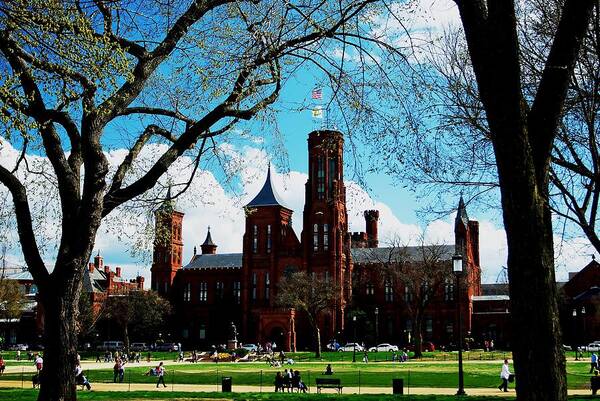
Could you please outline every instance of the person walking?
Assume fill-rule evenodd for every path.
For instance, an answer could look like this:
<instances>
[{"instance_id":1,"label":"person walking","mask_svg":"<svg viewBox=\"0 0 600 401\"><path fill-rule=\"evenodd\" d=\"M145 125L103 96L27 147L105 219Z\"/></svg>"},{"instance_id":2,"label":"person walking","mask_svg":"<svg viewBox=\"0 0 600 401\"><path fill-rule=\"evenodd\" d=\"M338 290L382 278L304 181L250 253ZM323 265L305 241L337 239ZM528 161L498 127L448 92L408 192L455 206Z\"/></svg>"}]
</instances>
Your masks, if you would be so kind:
<instances>
[{"instance_id":1,"label":"person walking","mask_svg":"<svg viewBox=\"0 0 600 401\"><path fill-rule=\"evenodd\" d=\"M596 353L594 352L592 352L590 360L590 365L591 365L589 374L590 373L591 374L595 371L593 370L598 370L598 357Z\"/></svg>"},{"instance_id":2,"label":"person walking","mask_svg":"<svg viewBox=\"0 0 600 401\"><path fill-rule=\"evenodd\" d=\"M38 374L43 368L43 359L41 355L42 354L37 354L36 358L34 363L36 367Z\"/></svg>"},{"instance_id":3,"label":"person walking","mask_svg":"<svg viewBox=\"0 0 600 401\"><path fill-rule=\"evenodd\" d=\"M502 382L498 389L505 392L508 392L508 385L509 379L511 374L509 368L509 363L507 359L505 359L502 368L500 375Z\"/></svg>"},{"instance_id":4,"label":"person walking","mask_svg":"<svg viewBox=\"0 0 600 401\"><path fill-rule=\"evenodd\" d=\"M164 380L165 369L163 365L163 362L160 362L155 371L156 371L156 375L158 376L158 381L156 387L158 388L161 383L165 389L167 387Z\"/></svg>"}]
</instances>

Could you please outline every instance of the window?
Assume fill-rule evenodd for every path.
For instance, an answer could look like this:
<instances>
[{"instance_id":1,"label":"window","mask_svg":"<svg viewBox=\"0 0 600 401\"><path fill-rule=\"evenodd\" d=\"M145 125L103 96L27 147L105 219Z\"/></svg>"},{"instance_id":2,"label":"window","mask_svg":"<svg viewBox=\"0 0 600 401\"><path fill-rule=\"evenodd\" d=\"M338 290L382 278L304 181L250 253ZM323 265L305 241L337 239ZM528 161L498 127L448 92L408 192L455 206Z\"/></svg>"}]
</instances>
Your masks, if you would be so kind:
<instances>
[{"instance_id":1,"label":"window","mask_svg":"<svg viewBox=\"0 0 600 401\"><path fill-rule=\"evenodd\" d=\"M216 283L216 297L218 300L222 300L224 296L224 283L219 281L217 282Z\"/></svg>"},{"instance_id":2,"label":"window","mask_svg":"<svg viewBox=\"0 0 600 401\"><path fill-rule=\"evenodd\" d=\"M317 157L317 195L318 199L324 199L325 183L324 160L322 156Z\"/></svg>"},{"instance_id":3,"label":"window","mask_svg":"<svg viewBox=\"0 0 600 401\"><path fill-rule=\"evenodd\" d=\"M454 296L455 288L450 279L447 279L444 288L444 300L447 301L454 301Z\"/></svg>"},{"instance_id":4,"label":"window","mask_svg":"<svg viewBox=\"0 0 600 401\"><path fill-rule=\"evenodd\" d=\"M327 271L324 273L325 277L325 282L328 283L329 283L330 280L330 276L328 271Z\"/></svg>"},{"instance_id":5,"label":"window","mask_svg":"<svg viewBox=\"0 0 600 401\"><path fill-rule=\"evenodd\" d=\"M374 290L374 284L370 282L366 284L366 295L371 296L373 296L375 291Z\"/></svg>"},{"instance_id":6,"label":"window","mask_svg":"<svg viewBox=\"0 0 600 401\"><path fill-rule=\"evenodd\" d=\"M314 224L313 229L313 250L314 252L318 252L319 248L319 239L318 224Z\"/></svg>"},{"instance_id":7,"label":"window","mask_svg":"<svg viewBox=\"0 0 600 401\"><path fill-rule=\"evenodd\" d=\"M208 283L204 282L201 282L200 284L199 297L199 301L201 302L205 302L207 301L208 289Z\"/></svg>"},{"instance_id":8,"label":"window","mask_svg":"<svg viewBox=\"0 0 600 401\"><path fill-rule=\"evenodd\" d=\"M189 331L186 327L185 329L182 329L182 336L184 339L188 339L189 335Z\"/></svg>"},{"instance_id":9,"label":"window","mask_svg":"<svg viewBox=\"0 0 600 401\"><path fill-rule=\"evenodd\" d=\"M328 224L324 224L323 227L323 248L326 252L329 248L329 226Z\"/></svg>"},{"instance_id":10,"label":"window","mask_svg":"<svg viewBox=\"0 0 600 401\"><path fill-rule=\"evenodd\" d=\"M425 320L425 330L428 337L432 337L431 336L433 332L433 321L431 317L427 317Z\"/></svg>"},{"instance_id":11,"label":"window","mask_svg":"<svg viewBox=\"0 0 600 401\"><path fill-rule=\"evenodd\" d=\"M270 276L268 272L266 273L265 274L265 299L268 300L269 300L270 296Z\"/></svg>"},{"instance_id":12,"label":"window","mask_svg":"<svg viewBox=\"0 0 600 401\"><path fill-rule=\"evenodd\" d=\"M267 253L270 253L271 251L272 244L271 231L271 225L267 225Z\"/></svg>"},{"instance_id":13,"label":"window","mask_svg":"<svg viewBox=\"0 0 600 401\"><path fill-rule=\"evenodd\" d=\"M258 227L257 225L253 225L252 247L253 254L258 252Z\"/></svg>"},{"instance_id":14,"label":"window","mask_svg":"<svg viewBox=\"0 0 600 401\"><path fill-rule=\"evenodd\" d=\"M429 299L429 285L428 281L426 281L422 283L421 288L421 292L422 298L424 301L428 301Z\"/></svg>"},{"instance_id":15,"label":"window","mask_svg":"<svg viewBox=\"0 0 600 401\"><path fill-rule=\"evenodd\" d=\"M412 332L412 321L411 319L407 319L405 323L405 330L408 332Z\"/></svg>"},{"instance_id":16,"label":"window","mask_svg":"<svg viewBox=\"0 0 600 401\"><path fill-rule=\"evenodd\" d=\"M164 293L166 294L168 291L168 283L166 280L164 283Z\"/></svg>"},{"instance_id":17,"label":"window","mask_svg":"<svg viewBox=\"0 0 600 401\"><path fill-rule=\"evenodd\" d=\"M189 302L191 299L191 283L187 283L184 288L183 299L184 301Z\"/></svg>"},{"instance_id":18,"label":"window","mask_svg":"<svg viewBox=\"0 0 600 401\"><path fill-rule=\"evenodd\" d=\"M385 301L388 302L393 302L393 289L391 279L390 281L389 279L385 281L384 289L385 287L384 295L385 293Z\"/></svg>"},{"instance_id":19,"label":"window","mask_svg":"<svg viewBox=\"0 0 600 401\"><path fill-rule=\"evenodd\" d=\"M199 328L199 339L203 340L206 339L206 326L205 324L201 324Z\"/></svg>"},{"instance_id":20,"label":"window","mask_svg":"<svg viewBox=\"0 0 600 401\"><path fill-rule=\"evenodd\" d=\"M336 168L336 159L334 158L330 158L329 161L328 182L328 197L331 198L333 194L333 182L335 178Z\"/></svg>"},{"instance_id":21,"label":"window","mask_svg":"<svg viewBox=\"0 0 600 401\"><path fill-rule=\"evenodd\" d=\"M454 325L453 321L448 321L446 324L446 333L450 338L454 333Z\"/></svg>"},{"instance_id":22,"label":"window","mask_svg":"<svg viewBox=\"0 0 600 401\"><path fill-rule=\"evenodd\" d=\"M239 281L235 281L233 285L233 296L236 304L240 304L241 302L241 284Z\"/></svg>"},{"instance_id":23,"label":"window","mask_svg":"<svg viewBox=\"0 0 600 401\"><path fill-rule=\"evenodd\" d=\"M404 288L404 298L405 302L412 302L413 298L413 295L411 289L407 283Z\"/></svg>"},{"instance_id":24,"label":"window","mask_svg":"<svg viewBox=\"0 0 600 401\"><path fill-rule=\"evenodd\" d=\"M252 300L256 300L257 298L257 273L255 272L253 273L252 274Z\"/></svg>"}]
</instances>

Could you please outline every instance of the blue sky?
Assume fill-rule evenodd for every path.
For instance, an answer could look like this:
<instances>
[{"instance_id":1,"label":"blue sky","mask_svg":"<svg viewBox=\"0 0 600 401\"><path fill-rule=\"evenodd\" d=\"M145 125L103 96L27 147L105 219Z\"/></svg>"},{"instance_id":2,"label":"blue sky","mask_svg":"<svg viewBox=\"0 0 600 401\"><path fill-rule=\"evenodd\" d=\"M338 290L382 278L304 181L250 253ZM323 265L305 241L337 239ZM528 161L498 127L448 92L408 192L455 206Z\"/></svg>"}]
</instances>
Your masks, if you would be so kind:
<instances>
[{"instance_id":1,"label":"blue sky","mask_svg":"<svg viewBox=\"0 0 600 401\"><path fill-rule=\"evenodd\" d=\"M219 246L219 252L241 252L241 238L244 228L242 206L256 194L264 181L268 161L272 160L278 173L274 179L277 189L295 212L294 227L299 237L307 165L307 137L309 132L321 126L322 121L311 118L310 106L316 104L311 99L311 91L323 77L307 66L287 82L275 107L277 123L288 158L280 157L277 140L271 132L266 132L266 141L240 141L223 147L222 151L238 163L232 184L225 184L222 171L209 162L194 182L190 191L178 203L179 208L186 213L184 224L184 260L191 258L193 247L203 241L208 226L212 226L213 238ZM364 209L376 208L382 210L381 231L384 241L396 235L406 242L413 241L424 231L430 240L452 243L453 214L424 222L417 217L416 210L430 202L458 203L458 199L446 199L443 192L426 199L417 199L413 193L399 185L393 185L393 178L383 174L367 174L364 178L370 188L363 188L351 182L351 169L347 167L345 180L348 187L350 230L365 230L361 215ZM152 241L144 231L143 221L136 221L136 217L128 217L131 223L124 228L122 216L112 221L107 221L99 231L96 248L103 254L108 265L125 267L125 275L132 276L138 272L149 277L149 260L131 255L130 249L141 247L148 253ZM494 282L505 263L506 249L504 234L497 208L493 210L469 208L469 216L480 221L481 233L482 263L485 281ZM416 18L414 25L415 32L425 33L429 28L457 22L457 13L451 0L421 0L420 5L425 16ZM558 253L558 274L560 279L566 278L566 271L581 269L589 259L589 247L579 237ZM112 143L109 159L113 164L122 159L124 152L117 143ZM184 176L189 160L183 159L170 172L173 177ZM236 128L242 130L247 129L259 137L264 125L256 123L247 123ZM0 162L12 161L19 153L6 148L0 153ZM52 221L41 227L39 233L50 238L54 235ZM23 263L18 248L12 248L11 261ZM331 98L331 88L323 87L323 104ZM158 144L147 150L146 158L158 154ZM52 264L53 257L51 245L43 256ZM363 155L361 162L369 163L376 162ZM347 152L345 161L348 166L353 162ZM393 24L388 24L387 29L394 29ZM298 111L301 104L306 107Z\"/></svg>"}]
</instances>

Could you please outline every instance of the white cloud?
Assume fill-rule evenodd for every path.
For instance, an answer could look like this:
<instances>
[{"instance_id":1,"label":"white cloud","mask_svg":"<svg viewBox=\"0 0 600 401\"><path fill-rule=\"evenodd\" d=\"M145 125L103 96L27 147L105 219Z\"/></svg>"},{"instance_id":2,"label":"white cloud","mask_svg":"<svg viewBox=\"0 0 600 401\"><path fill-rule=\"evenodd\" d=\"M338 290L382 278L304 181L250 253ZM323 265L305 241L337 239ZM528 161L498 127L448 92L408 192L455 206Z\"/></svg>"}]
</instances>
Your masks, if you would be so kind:
<instances>
[{"instance_id":1,"label":"white cloud","mask_svg":"<svg viewBox=\"0 0 600 401\"><path fill-rule=\"evenodd\" d=\"M237 178L239 184L235 191L226 187L209 171L199 171L187 192L177 200L178 208L185 213L183 228L184 246L184 262L191 258L194 246L199 246L204 240L209 225L213 239L217 244L219 253L240 252L242 248L242 236L245 228L243 206L256 195L264 183L269 158L264 150L248 147L240 149L230 146L224 146L220 149L228 158L226 169ZM379 228L380 244L384 246L391 241L399 241L404 244L416 244L420 236L424 235L426 242L449 244L454 242L454 216L433 221L424 229L418 225L403 223L393 212L389 205L376 200L355 182L346 181L349 231L365 231L363 210L376 209L380 212ZM104 222L98 233L95 249L101 251L107 264L113 267L121 266L125 277L133 277L139 272L149 280L149 261L131 257L129 253L133 246L151 249L152 237L147 224L149 215L135 209L121 211ZM495 282L506 261L507 248L504 230L490 221L482 220L480 224L480 251L484 282ZM273 183L286 206L294 211L293 225L297 235L301 235L305 191L306 173L291 171L285 174L273 173ZM592 248L584 238L577 238L560 241L557 237L556 242L557 268L557 279L566 280L568 270L578 270L589 262ZM45 186L34 182L40 177L23 175L31 191L34 212L40 213L40 230L44 237L52 237L46 231L56 234L59 214L48 214L41 213L53 200L44 193ZM190 158L182 157L168 173L175 184L185 181L192 168ZM19 153L6 143L1 143L0 164L10 167ZM154 159L164 150L164 145L150 145L142 152L140 166ZM112 168L124 158L126 151L119 149L106 154ZM150 197L164 194L164 186L151 191ZM53 248L50 244L44 258L51 261ZM41 165L47 162L43 158L32 156L31 160ZM11 260L23 261L16 251ZM6 196L6 190L0 186L0 195ZM166 177L160 181L166 187L168 181ZM472 217L476 216L476 211L469 211ZM139 168L135 174L140 174L143 169Z\"/></svg>"}]
</instances>

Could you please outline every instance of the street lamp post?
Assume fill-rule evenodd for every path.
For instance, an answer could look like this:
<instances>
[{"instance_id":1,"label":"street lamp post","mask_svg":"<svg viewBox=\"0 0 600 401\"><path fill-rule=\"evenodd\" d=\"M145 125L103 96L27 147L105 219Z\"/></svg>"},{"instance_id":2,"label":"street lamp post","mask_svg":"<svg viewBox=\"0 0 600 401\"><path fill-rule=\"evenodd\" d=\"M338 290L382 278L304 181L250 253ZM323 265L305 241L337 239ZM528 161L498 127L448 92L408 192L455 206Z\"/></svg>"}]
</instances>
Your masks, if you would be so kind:
<instances>
[{"instance_id":1,"label":"street lamp post","mask_svg":"<svg viewBox=\"0 0 600 401\"><path fill-rule=\"evenodd\" d=\"M376 346L378 345L379 327L379 310L377 306L374 311L375 315L375 340Z\"/></svg>"},{"instance_id":2,"label":"street lamp post","mask_svg":"<svg viewBox=\"0 0 600 401\"><path fill-rule=\"evenodd\" d=\"M457 299L458 328L458 334L459 338L458 345L459 346L458 353L458 389L456 395L466 395L464 388L463 359L462 361L463 336L462 327L461 298L460 285L463 270L463 260L461 255L457 254L452 257L453 263L453 271L456 277Z\"/></svg>"},{"instance_id":3,"label":"street lamp post","mask_svg":"<svg viewBox=\"0 0 600 401\"><path fill-rule=\"evenodd\" d=\"M353 344L353 355L352 362L355 363L356 361L356 321L357 319L355 315L352 317L353 323L353 329L354 333Z\"/></svg>"}]
</instances>

